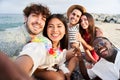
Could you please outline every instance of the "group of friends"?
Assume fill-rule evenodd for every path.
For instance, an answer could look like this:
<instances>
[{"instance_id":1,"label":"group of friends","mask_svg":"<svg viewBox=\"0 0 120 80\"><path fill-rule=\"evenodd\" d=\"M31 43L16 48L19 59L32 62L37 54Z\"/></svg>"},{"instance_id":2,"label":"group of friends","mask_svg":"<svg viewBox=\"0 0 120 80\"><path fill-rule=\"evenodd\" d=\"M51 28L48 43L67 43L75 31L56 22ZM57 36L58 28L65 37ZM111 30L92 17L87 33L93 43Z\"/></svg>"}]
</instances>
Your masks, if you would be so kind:
<instances>
[{"instance_id":1,"label":"group of friends","mask_svg":"<svg viewBox=\"0 0 120 80\"><path fill-rule=\"evenodd\" d=\"M39 3L33 3L29 5L23 10L24 14L24 19L25 21L23 26L18 27L11 30L7 30L3 32L1 30L0 35L0 52L0 80L54 80L71 80L71 76L73 71L75 70L76 66L79 66L79 69L84 79L87 80L93 79L94 80L116 80L120 79L120 52L106 37L105 38L101 29L95 26L94 19L90 13L88 13L84 7L80 5L73 5L68 8L67 13L67 20L63 14L51 14L51 13L48 7ZM81 52L80 46L83 46L84 50L84 53ZM8 57L12 57L15 56L17 57L13 60L12 59Z\"/></svg>"}]
</instances>

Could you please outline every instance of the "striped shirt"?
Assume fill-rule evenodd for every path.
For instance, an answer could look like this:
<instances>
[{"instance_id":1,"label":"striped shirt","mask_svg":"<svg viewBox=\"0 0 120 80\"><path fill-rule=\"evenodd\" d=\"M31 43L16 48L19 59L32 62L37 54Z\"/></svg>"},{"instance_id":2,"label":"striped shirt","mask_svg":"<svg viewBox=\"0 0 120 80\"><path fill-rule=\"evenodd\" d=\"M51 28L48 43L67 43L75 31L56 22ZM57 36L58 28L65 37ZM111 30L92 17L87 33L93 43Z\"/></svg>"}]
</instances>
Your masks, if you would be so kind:
<instances>
[{"instance_id":1,"label":"striped shirt","mask_svg":"<svg viewBox=\"0 0 120 80\"><path fill-rule=\"evenodd\" d=\"M69 43L78 42L76 39L76 33L79 32L79 24L76 25L72 27L69 27L68 30L69 42Z\"/></svg>"}]
</instances>

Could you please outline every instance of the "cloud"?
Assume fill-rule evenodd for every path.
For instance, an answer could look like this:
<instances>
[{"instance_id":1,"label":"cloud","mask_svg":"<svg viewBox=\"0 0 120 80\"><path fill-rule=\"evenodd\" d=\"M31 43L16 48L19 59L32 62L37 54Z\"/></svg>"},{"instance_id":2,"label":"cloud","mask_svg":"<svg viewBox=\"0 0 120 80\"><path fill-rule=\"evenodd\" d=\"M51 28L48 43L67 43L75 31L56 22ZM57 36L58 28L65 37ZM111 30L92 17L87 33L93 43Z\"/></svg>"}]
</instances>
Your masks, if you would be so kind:
<instances>
[{"instance_id":1,"label":"cloud","mask_svg":"<svg viewBox=\"0 0 120 80\"><path fill-rule=\"evenodd\" d=\"M38 3L38 2L48 6L53 13L63 13L67 11L68 7L74 4L79 4L83 6L87 9L88 12L95 13L107 13L116 14L120 14L120 0L108 0L110 1L106 0L21 0L23 1L17 0L0 0L0 13L22 13L22 11L26 6L32 2L34 2Z\"/></svg>"}]
</instances>

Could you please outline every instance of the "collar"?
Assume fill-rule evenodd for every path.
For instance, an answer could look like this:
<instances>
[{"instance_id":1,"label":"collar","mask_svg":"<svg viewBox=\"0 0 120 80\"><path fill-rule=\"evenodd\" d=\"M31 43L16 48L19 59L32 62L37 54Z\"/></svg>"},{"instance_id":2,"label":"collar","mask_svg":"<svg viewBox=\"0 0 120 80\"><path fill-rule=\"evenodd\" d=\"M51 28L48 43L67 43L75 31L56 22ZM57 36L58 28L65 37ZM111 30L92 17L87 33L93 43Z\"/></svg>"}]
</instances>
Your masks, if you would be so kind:
<instances>
[{"instance_id":1,"label":"collar","mask_svg":"<svg viewBox=\"0 0 120 80\"><path fill-rule=\"evenodd\" d=\"M26 27L26 24L25 24L20 28L22 28L23 34L24 34L26 38L26 42L30 42L31 40L30 34L29 33ZM42 33L41 31L41 33L36 36L38 37L42 37L43 36Z\"/></svg>"}]
</instances>

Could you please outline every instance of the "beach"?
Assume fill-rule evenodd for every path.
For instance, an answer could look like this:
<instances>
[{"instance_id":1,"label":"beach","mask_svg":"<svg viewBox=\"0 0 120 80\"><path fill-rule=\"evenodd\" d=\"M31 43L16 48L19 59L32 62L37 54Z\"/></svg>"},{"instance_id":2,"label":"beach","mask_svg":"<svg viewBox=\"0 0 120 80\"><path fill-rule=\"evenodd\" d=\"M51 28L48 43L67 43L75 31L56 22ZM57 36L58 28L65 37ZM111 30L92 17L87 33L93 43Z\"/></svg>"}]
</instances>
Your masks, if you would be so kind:
<instances>
[{"instance_id":1,"label":"beach","mask_svg":"<svg viewBox=\"0 0 120 80\"><path fill-rule=\"evenodd\" d=\"M108 23L97 22L96 25L98 27L101 29L102 29L104 36L108 38L116 47L120 49L120 24Z\"/></svg>"}]
</instances>

